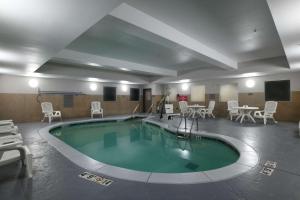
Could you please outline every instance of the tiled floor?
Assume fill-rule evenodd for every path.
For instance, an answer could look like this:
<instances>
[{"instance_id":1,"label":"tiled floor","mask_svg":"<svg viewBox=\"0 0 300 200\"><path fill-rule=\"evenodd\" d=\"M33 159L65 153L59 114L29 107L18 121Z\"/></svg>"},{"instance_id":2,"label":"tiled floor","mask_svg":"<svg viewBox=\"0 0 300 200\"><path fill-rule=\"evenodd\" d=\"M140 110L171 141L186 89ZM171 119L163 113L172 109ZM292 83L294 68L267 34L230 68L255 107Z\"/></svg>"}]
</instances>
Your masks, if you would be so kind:
<instances>
[{"instance_id":1,"label":"tiled floor","mask_svg":"<svg viewBox=\"0 0 300 200\"><path fill-rule=\"evenodd\" d=\"M141 200L154 199L182 199L186 200L191 199L218 199L227 200L225 199L273 200L277 199L284 200L295 200L300 199L300 138L298 135L298 124L294 123L284 123L272 124L265 126L261 124L240 124L224 119L210 119L200 121L200 129L206 131L235 137L252 146L261 155L260 165L248 172L235 178L223 181L210 183L186 185L147 184L143 183L121 180L113 178L114 182L111 186L106 187L78 178L78 174L85 171L64 157L40 137L36 130L48 124L36 123L30 123L18 124L20 130L26 143L34 154L34 161L33 165L34 169L32 180L25 178L20 164L15 163L5 166L0 167L0 200L25 199L45 200L49 199L54 200L82 199L86 200L93 199L128 199L132 200L137 199ZM278 165L271 177L259 173L266 160L276 161ZM167 122L176 124L176 121L169 121Z\"/></svg>"}]
</instances>

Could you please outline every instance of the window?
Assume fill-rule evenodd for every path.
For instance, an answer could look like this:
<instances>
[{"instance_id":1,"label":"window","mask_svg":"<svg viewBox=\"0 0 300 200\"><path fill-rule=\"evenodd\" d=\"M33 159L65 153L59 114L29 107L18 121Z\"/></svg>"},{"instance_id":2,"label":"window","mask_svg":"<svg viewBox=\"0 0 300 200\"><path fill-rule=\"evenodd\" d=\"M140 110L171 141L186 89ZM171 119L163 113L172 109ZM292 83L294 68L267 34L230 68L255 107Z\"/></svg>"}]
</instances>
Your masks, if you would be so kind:
<instances>
[{"instance_id":1,"label":"window","mask_svg":"<svg viewBox=\"0 0 300 200\"><path fill-rule=\"evenodd\" d=\"M204 102L205 100L205 86L203 85L194 85L196 86L192 86L191 89L191 101L194 102Z\"/></svg>"},{"instance_id":2,"label":"window","mask_svg":"<svg viewBox=\"0 0 300 200\"><path fill-rule=\"evenodd\" d=\"M268 101L290 101L290 80L282 80L280 81L266 81L265 84L265 100Z\"/></svg>"},{"instance_id":3,"label":"window","mask_svg":"<svg viewBox=\"0 0 300 200\"><path fill-rule=\"evenodd\" d=\"M140 89L138 88L130 88L130 101L139 101L140 93Z\"/></svg>"},{"instance_id":4,"label":"window","mask_svg":"<svg viewBox=\"0 0 300 200\"><path fill-rule=\"evenodd\" d=\"M220 88L220 102L226 102L232 100L238 100L238 91L237 84L227 84L225 85L221 85Z\"/></svg>"},{"instance_id":5,"label":"window","mask_svg":"<svg viewBox=\"0 0 300 200\"><path fill-rule=\"evenodd\" d=\"M116 87L104 87L104 91L103 89L104 95L104 101L116 101Z\"/></svg>"}]
</instances>

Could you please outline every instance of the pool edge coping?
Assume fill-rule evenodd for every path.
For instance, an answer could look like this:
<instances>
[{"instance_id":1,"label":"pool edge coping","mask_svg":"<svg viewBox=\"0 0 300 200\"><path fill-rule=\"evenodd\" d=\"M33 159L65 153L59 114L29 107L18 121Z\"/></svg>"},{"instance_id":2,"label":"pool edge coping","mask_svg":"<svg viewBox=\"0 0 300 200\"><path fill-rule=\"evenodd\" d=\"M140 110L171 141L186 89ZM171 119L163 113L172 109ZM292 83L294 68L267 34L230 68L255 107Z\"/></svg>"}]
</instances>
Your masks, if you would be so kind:
<instances>
[{"instance_id":1,"label":"pool edge coping","mask_svg":"<svg viewBox=\"0 0 300 200\"><path fill-rule=\"evenodd\" d=\"M229 136L203 131L192 131L192 135L197 135L215 139L222 141L234 147L240 155L238 160L236 162L221 168L206 171L181 173L167 173L145 172L127 169L106 164L96 160L80 152L49 133L50 130L64 125L93 122L116 121L121 121L139 117L145 117L145 115L140 115L131 115L127 116L80 120L58 123L44 127L38 130L39 135L64 156L78 166L89 171L120 179L147 183L166 184L191 184L215 182L236 177L252 169L258 165L260 161L260 158L257 152L249 145L235 138ZM153 120L150 117L143 119L144 122L156 125L168 131L173 132L178 131L173 127L171 127L167 124Z\"/></svg>"}]
</instances>

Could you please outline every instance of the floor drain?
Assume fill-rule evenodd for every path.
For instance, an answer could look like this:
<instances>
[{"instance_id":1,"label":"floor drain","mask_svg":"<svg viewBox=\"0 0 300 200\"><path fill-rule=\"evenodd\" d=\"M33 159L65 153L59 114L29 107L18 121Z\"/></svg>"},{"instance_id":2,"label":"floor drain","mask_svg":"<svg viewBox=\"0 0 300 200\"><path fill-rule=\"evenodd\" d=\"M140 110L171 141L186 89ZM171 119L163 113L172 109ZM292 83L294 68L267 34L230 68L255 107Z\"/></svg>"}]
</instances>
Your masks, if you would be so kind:
<instances>
[{"instance_id":1,"label":"floor drain","mask_svg":"<svg viewBox=\"0 0 300 200\"><path fill-rule=\"evenodd\" d=\"M105 186L109 186L113 181L100 176L95 175L88 172L85 172L81 174L80 173L79 177L89 181L94 182L101 185Z\"/></svg>"},{"instance_id":2,"label":"floor drain","mask_svg":"<svg viewBox=\"0 0 300 200\"><path fill-rule=\"evenodd\" d=\"M274 169L266 167L265 167L259 172L262 174L266 175L271 176L274 170Z\"/></svg>"},{"instance_id":3,"label":"floor drain","mask_svg":"<svg viewBox=\"0 0 300 200\"><path fill-rule=\"evenodd\" d=\"M266 167L275 169L277 166L277 162L271 161L267 160L269 161L265 161L267 162L263 165Z\"/></svg>"}]
</instances>

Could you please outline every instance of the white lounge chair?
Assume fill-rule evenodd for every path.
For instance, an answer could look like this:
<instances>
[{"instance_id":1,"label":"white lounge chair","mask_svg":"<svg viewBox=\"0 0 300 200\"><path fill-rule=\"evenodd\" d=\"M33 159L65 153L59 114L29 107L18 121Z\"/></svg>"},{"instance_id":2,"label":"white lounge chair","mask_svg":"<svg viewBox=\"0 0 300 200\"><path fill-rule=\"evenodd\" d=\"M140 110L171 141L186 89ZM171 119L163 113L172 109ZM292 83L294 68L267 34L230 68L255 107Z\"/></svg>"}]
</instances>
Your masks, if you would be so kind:
<instances>
[{"instance_id":1,"label":"white lounge chair","mask_svg":"<svg viewBox=\"0 0 300 200\"><path fill-rule=\"evenodd\" d=\"M0 125L4 125L13 123L13 120L9 119L11 120L0 120Z\"/></svg>"},{"instance_id":2,"label":"white lounge chair","mask_svg":"<svg viewBox=\"0 0 300 200\"><path fill-rule=\"evenodd\" d=\"M209 101L209 104L207 109L202 109L201 112L204 119L207 114L208 117L212 117L215 118L215 117L213 113L215 106L215 101Z\"/></svg>"},{"instance_id":3,"label":"white lounge chair","mask_svg":"<svg viewBox=\"0 0 300 200\"><path fill-rule=\"evenodd\" d=\"M265 103L265 107L264 110L260 111L255 111L254 113L254 117L259 119L263 119L265 126L267 123L267 119L271 119L275 122L273 123L277 123L277 122L274 118L274 114L276 113L278 102L274 101L268 101Z\"/></svg>"},{"instance_id":4,"label":"white lounge chair","mask_svg":"<svg viewBox=\"0 0 300 200\"><path fill-rule=\"evenodd\" d=\"M92 119L94 115L101 115L103 119L103 109L101 107L101 102L99 101L94 101L92 102L91 103L91 117Z\"/></svg>"},{"instance_id":5,"label":"white lounge chair","mask_svg":"<svg viewBox=\"0 0 300 200\"><path fill-rule=\"evenodd\" d=\"M6 136L7 137L0 137L0 166L1 166L20 160L22 161L22 164L26 166L26 173L29 178L33 177L32 176L32 155L27 147L23 145L23 141L17 138L14 138Z\"/></svg>"},{"instance_id":6,"label":"white lounge chair","mask_svg":"<svg viewBox=\"0 0 300 200\"><path fill-rule=\"evenodd\" d=\"M233 119L233 117L235 117L239 116L239 110L235 107L238 107L239 106L238 101L234 100L230 100L232 101L228 101L227 103L229 115L231 122Z\"/></svg>"},{"instance_id":7,"label":"white lounge chair","mask_svg":"<svg viewBox=\"0 0 300 200\"><path fill-rule=\"evenodd\" d=\"M60 118L60 120L62 120L61 113L60 111L54 111L53 108L52 103L48 102L42 102L41 104L42 110L42 114L43 112L44 116L42 120L43 123L46 117L47 119L48 117L49 123L51 123L54 118Z\"/></svg>"},{"instance_id":8,"label":"white lounge chair","mask_svg":"<svg viewBox=\"0 0 300 200\"><path fill-rule=\"evenodd\" d=\"M22 140L22 137L20 133L18 133L18 127L14 125L14 124L12 120L1 120L0 123L0 138L7 138L14 139L18 139Z\"/></svg>"},{"instance_id":9,"label":"white lounge chair","mask_svg":"<svg viewBox=\"0 0 300 200\"><path fill-rule=\"evenodd\" d=\"M18 127L14 125L13 121L11 120L1 120L0 123L0 134L5 133L17 133L18 131Z\"/></svg>"}]
</instances>

